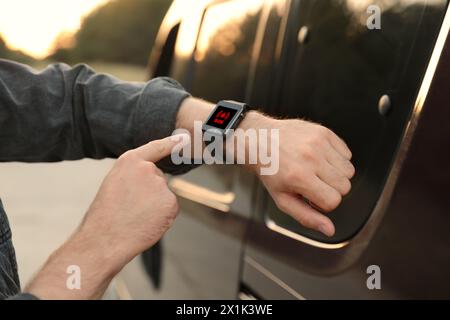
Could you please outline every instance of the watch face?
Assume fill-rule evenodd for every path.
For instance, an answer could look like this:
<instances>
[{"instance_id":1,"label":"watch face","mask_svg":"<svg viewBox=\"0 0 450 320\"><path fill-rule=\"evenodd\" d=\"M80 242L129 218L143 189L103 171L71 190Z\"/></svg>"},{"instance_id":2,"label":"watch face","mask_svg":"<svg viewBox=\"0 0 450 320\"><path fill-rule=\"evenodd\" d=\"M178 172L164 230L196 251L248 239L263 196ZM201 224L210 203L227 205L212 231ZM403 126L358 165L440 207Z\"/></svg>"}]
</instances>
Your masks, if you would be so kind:
<instances>
[{"instance_id":1,"label":"watch face","mask_svg":"<svg viewBox=\"0 0 450 320\"><path fill-rule=\"evenodd\" d=\"M216 128L225 130L227 128L231 121L238 111L238 110L233 109L222 106L218 106L217 108L210 118L207 122L206 124L208 125Z\"/></svg>"}]
</instances>

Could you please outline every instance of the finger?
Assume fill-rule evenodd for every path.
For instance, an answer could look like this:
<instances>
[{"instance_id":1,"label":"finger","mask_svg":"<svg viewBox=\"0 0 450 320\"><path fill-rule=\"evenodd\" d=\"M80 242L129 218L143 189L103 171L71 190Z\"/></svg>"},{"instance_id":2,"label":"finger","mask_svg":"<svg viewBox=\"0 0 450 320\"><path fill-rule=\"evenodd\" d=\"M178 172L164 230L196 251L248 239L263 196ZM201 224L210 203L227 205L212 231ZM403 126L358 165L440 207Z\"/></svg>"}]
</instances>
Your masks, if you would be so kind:
<instances>
[{"instance_id":1,"label":"finger","mask_svg":"<svg viewBox=\"0 0 450 320\"><path fill-rule=\"evenodd\" d=\"M352 153L344 141L334 133L330 130L329 139L328 139L331 144L341 156L342 155L345 159L350 160L352 157Z\"/></svg>"},{"instance_id":2,"label":"finger","mask_svg":"<svg viewBox=\"0 0 450 320\"><path fill-rule=\"evenodd\" d=\"M179 150L190 143L190 136L185 133L167 137L163 139L157 140L152 141L134 150L138 156L147 161L153 162L155 163L164 158L168 156L175 150Z\"/></svg>"},{"instance_id":3,"label":"finger","mask_svg":"<svg viewBox=\"0 0 450 320\"><path fill-rule=\"evenodd\" d=\"M318 177L324 182L339 192L342 196L347 195L351 188L351 184L348 178L345 176L337 169L328 162L329 161L324 160L320 165L319 169L317 173Z\"/></svg>"},{"instance_id":4,"label":"finger","mask_svg":"<svg viewBox=\"0 0 450 320\"><path fill-rule=\"evenodd\" d=\"M297 221L305 227L318 231L330 237L334 235L335 231L335 227L330 219L316 210L310 206L302 199L298 195L286 194L278 195L277 204L281 210L285 212L291 216Z\"/></svg>"},{"instance_id":5,"label":"finger","mask_svg":"<svg viewBox=\"0 0 450 320\"><path fill-rule=\"evenodd\" d=\"M350 179L351 178L353 177L355 173L355 169L353 165L349 160L345 158L340 154L331 146L330 147L326 153L326 158L329 163L338 170L346 177Z\"/></svg>"},{"instance_id":6,"label":"finger","mask_svg":"<svg viewBox=\"0 0 450 320\"><path fill-rule=\"evenodd\" d=\"M295 186L295 193L302 195L308 199L318 208L326 212L329 212L333 210L341 203L342 197L340 193L332 187L330 186L314 175L306 179L303 185Z\"/></svg>"}]
</instances>

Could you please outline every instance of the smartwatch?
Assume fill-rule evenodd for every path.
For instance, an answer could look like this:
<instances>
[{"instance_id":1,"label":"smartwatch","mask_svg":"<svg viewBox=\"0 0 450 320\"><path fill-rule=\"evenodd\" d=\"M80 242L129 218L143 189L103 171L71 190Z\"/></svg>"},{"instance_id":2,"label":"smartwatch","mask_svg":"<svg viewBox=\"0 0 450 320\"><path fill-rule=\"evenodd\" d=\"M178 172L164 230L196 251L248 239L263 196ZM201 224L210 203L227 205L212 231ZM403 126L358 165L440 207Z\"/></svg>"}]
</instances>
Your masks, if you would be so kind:
<instances>
[{"instance_id":1,"label":"smartwatch","mask_svg":"<svg viewBox=\"0 0 450 320\"><path fill-rule=\"evenodd\" d=\"M247 104L233 101L223 100L218 103L202 127L203 137L206 147L212 157L216 159L220 159L218 163L223 163L225 156L223 152L225 150L216 150L211 143L217 139L221 140L223 146L228 135L236 129L244 117L249 108Z\"/></svg>"},{"instance_id":2,"label":"smartwatch","mask_svg":"<svg viewBox=\"0 0 450 320\"><path fill-rule=\"evenodd\" d=\"M218 103L210 115L205 123L203 124L202 129L204 135L213 136L219 138L224 138L229 135L230 132L238 127L239 123L241 122L249 108L247 104L233 101L228 101L223 100ZM204 139L206 143L211 139Z\"/></svg>"}]
</instances>

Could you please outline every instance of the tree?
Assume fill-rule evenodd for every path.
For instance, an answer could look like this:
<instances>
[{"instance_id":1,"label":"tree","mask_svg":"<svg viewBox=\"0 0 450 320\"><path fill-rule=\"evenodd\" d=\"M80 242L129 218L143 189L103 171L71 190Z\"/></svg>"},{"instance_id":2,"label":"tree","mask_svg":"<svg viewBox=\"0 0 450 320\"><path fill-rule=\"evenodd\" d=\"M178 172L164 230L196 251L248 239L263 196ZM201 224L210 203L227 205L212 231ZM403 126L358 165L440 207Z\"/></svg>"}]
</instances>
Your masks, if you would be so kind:
<instances>
[{"instance_id":1,"label":"tree","mask_svg":"<svg viewBox=\"0 0 450 320\"><path fill-rule=\"evenodd\" d=\"M5 42L1 36L0 37L0 58L12 60L19 62L28 64L32 62L33 60L34 59L20 51L16 50L12 50L8 48Z\"/></svg>"},{"instance_id":2,"label":"tree","mask_svg":"<svg viewBox=\"0 0 450 320\"><path fill-rule=\"evenodd\" d=\"M63 45L56 43L56 51L50 58L54 60L61 60L71 63L95 60L143 65L147 63L148 57L163 17L171 4L171 0L112 0L93 12L85 18L79 30L74 36L74 47L69 49Z\"/></svg>"}]
</instances>

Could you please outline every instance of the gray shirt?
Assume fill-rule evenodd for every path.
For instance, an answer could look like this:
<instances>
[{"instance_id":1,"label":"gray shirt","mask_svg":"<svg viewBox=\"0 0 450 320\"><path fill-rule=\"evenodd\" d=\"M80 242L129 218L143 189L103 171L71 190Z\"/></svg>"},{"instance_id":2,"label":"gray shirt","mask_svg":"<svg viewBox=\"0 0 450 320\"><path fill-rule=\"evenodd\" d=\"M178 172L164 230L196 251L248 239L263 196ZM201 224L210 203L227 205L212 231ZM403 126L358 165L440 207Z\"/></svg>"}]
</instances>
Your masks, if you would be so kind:
<instances>
[{"instance_id":1,"label":"gray shirt","mask_svg":"<svg viewBox=\"0 0 450 320\"><path fill-rule=\"evenodd\" d=\"M107 157L116 157L128 150L153 140L169 136L175 128L176 117L180 104L189 95L176 80L168 78L157 78L145 83L133 83L121 81L109 75L96 73L86 65L78 65L72 68L63 64L54 64L39 72L27 66L6 60L0 59L0 161L49 162L87 158L99 159ZM16 260L7 218L0 200L0 299L11 297L27 299L27 295L16 296L20 291ZM168 158L157 164L166 173L179 174L188 171L192 167L172 165Z\"/></svg>"}]
</instances>

